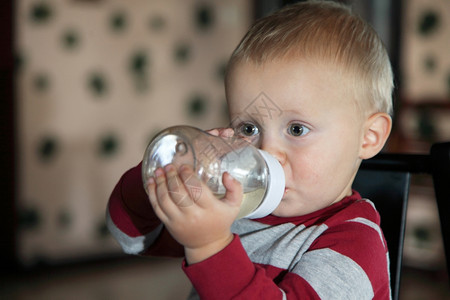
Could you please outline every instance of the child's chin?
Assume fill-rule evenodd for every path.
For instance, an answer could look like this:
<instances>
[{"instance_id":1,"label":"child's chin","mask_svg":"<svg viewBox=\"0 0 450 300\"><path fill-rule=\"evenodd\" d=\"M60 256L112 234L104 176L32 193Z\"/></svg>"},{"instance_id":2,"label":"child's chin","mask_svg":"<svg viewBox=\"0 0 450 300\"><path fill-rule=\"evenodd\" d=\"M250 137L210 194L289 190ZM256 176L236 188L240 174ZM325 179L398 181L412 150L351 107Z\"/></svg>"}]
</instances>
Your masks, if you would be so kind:
<instances>
[{"instance_id":1,"label":"child's chin","mask_svg":"<svg viewBox=\"0 0 450 300\"><path fill-rule=\"evenodd\" d=\"M284 199L283 199L280 204L272 213L272 215L279 217L292 217L300 215L296 212L296 211L289 207L289 205L284 205L287 204Z\"/></svg>"}]
</instances>

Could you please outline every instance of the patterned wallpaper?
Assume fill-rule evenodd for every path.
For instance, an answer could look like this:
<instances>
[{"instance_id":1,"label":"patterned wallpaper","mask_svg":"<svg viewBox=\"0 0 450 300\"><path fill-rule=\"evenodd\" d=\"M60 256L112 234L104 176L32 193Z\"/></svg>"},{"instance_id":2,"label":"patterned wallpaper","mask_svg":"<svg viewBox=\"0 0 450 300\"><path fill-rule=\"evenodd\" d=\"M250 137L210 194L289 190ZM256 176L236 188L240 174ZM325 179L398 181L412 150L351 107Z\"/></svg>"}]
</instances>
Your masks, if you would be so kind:
<instances>
[{"instance_id":1,"label":"patterned wallpaper","mask_svg":"<svg viewBox=\"0 0 450 300\"><path fill-rule=\"evenodd\" d=\"M394 150L402 152L411 152L428 153L432 143L443 141L450 141L450 0L407 0L402 2L404 13L402 17L401 81L400 100L397 113L397 130L391 138L397 145ZM431 270L439 270L445 267L445 261L438 214L434 193L430 176L413 176L409 200L404 251L405 265Z\"/></svg>"},{"instance_id":2,"label":"patterned wallpaper","mask_svg":"<svg viewBox=\"0 0 450 300\"><path fill-rule=\"evenodd\" d=\"M431 143L450 140L450 2L446 0L403 0L404 13L402 25L401 66L402 71L401 78L401 100L398 118L400 125L400 133L402 137L400 151L428 152Z\"/></svg>"},{"instance_id":3,"label":"patterned wallpaper","mask_svg":"<svg viewBox=\"0 0 450 300\"><path fill-rule=\"evenodd\" d=\"M403 23L402 62L403 70L402 75L403 89L402 93L405 98L414 103L432 101L448 101L450 94L450 4L448 0L408 0L404 2L405 13Z\"/></svg>"},{"instance_id":4,"label":"patterned wallpaper","mask_svg":"<svg viewBox=\"0 0 450 300\"><path fill-rule=\"evenodd\" d=\"M18 156L19 172L18 207L20 223L18 253L24 264L31 264L41 261L56 261L86 256L118 252L117 245L108 234L104 224L104 212L109 195L122 172L139 162L150 138L162 128L177 124L189 124L206 129L227 124L223 79L227 59L249 25L252 16L250 1L178 0L157 1L153 0L90 0L19 0L16 5L17 98L19 151Z\"/></svg>"}]
</instances>

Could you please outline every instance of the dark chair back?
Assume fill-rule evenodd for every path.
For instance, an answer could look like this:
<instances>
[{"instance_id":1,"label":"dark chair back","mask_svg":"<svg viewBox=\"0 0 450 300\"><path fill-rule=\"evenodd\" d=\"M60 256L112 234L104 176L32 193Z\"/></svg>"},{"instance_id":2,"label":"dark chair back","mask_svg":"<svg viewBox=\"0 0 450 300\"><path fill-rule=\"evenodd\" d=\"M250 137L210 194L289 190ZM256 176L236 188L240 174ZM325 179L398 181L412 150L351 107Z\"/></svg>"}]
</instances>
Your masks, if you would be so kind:
<instances>
[{"instance_id":1,"label":"dark chair back","mask_svg":"<svg viewBox=\"0 0 450 300\"><path fill-rule=\"evenodd\" d=\"M398 299L399 295L403 249L404 236L406 221L406 216L411 174L424 173L432 176L441 225L442 234L447 262L447 271L450 271L450 142L433 144L429 155L415 154L380 154L362 163L354 182L353 188L359 192L362 197L372 200L380 213L381 219L381 226L389 248L390 262L391 287L393 299Z\"/></svg>"},{"instance_id":2,"label":"dark chair back","mask_svg":"<svg viewBox=\"0 0 450 300\"><path fill-rule=\"evenodd\" d=\"M363 198L369 198L375 205L380 214L381 220L381 226L388 246L390 259L391 288L394 300L398 298L400 283L404 235L405 229L407 205L409 189L410 173L378 170L366 170L362 169L358 173L354 183L353 188L359 192Z\"/></svg>"}]
</instances>

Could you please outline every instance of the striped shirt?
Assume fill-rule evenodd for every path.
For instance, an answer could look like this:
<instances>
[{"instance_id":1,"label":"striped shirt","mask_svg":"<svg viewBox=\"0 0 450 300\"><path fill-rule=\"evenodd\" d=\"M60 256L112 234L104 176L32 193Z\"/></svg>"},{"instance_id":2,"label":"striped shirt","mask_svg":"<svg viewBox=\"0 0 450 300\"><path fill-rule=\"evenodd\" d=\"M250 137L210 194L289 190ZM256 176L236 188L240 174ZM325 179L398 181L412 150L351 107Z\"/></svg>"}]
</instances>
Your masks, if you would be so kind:
<instances>
[{"instance_id":1,"label":"striped shirt","mask_svg":"<svg viewBox=\"0 0 450 300\"><path fill-rule=\"evenodd\" d=\"M355 191L352 195L331 206L304 216L288 218L282 218L270 215L264 218L254 220L242 219L235 221L231 229L235 236L231 244L215 255L201 262L188 266L183 263L183 268L196 290L191 299L213 299L363 299L390 299L389 263L387 247L379 225L379 216L372 202L362 198ZM183 248L173 240L154 214L143 189L139 164L123 176L112 193L107 212L107 225L126 253L132 254L176 256L183 256Z\"/></svg>"}]
</instances>

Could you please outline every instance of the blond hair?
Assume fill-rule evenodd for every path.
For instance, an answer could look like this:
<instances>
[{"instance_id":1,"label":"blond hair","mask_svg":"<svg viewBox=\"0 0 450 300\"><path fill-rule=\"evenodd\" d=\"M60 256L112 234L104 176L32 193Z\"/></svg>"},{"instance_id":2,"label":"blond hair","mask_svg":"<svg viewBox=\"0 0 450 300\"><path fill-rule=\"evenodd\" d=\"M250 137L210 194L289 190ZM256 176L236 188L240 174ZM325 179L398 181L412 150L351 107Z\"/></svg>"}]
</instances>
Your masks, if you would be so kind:
<instances>
[{"instance_id":1,"label":"blond hair","mask_svg":"<svg viewBox=\"0 0 450 300\"><path fill-rule=\"evenodd\" d=\"M230 58L229 68L239 62L250 62L258 65L278 59L291 59L299 58L314 59L319 62L327 62L332 63L342 68L344 73L350 75L354 84L356 98L364 98L358 101L358 106L368 107L371 111L392 113L392 102L393 76L391 66L387 52L380 38L371 26L352 12L350 8L338 3L327 1L310 1L287 6L275 13L259 20L253 25L241 41ZM368 102L363 102L367 98Z\"/></svg>"}]
</instances>

